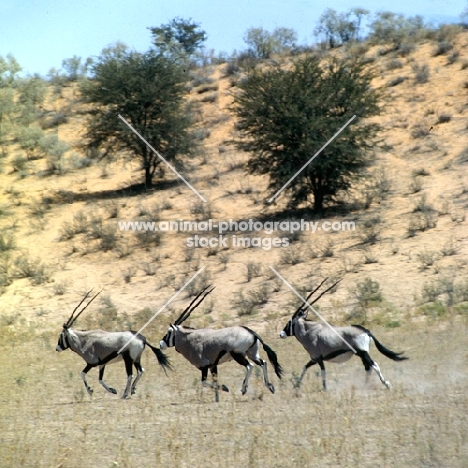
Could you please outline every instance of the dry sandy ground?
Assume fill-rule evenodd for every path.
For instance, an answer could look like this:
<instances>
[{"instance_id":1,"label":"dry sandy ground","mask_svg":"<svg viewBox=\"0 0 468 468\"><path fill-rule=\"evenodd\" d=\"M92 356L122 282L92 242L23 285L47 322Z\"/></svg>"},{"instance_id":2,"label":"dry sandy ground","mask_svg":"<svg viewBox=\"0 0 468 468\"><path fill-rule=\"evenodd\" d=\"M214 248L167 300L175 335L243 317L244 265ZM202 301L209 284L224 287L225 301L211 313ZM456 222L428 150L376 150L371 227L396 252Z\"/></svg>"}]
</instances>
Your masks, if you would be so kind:
<instances>
[{"instance_id":1,"label":"dry sandy ground","mask_svg":"<svg viewBox=\"0 0 468 468\"><path fill-rule=\"evenodd\" d=\"M460 467L468 465L467 374L467 323L447 321L442 325L413 325L411 331L388 331L378 328L373 330L378 339L392 349L405 351L411 360L400 363L389 361L372 348L371 353L392 385L388 391L374 374L368 382L359 359L340 365L327 365L329 392L320 392L320 377L314 368L310 369L300 390L293 389L292 381L307 360L307 354L294 339L280 340L273 329L263 337L277 352L286 372L281 382L273 375L276 392L273 396L263 387L260 372L253 372L248 394L241 396L240 388L244 373L242 368L231 362L220 367L220 381L231 389L231 393L221 393L221 403L215 404L212 391L201 388L199 371L192 367L172 350L168 350L176 370L166 378L153 357L146 351L143 363L147 370L134 397L125 401L108 393L97 383L97 371L91 371L88 380L95 390L92 399L85 392L79 374L84 362L71 352L55 354L55 335L44 334L31 341L10 346L3 342L1 349L4 364L1 369L2 393L0 401L1 420L0 457L3 467L33 466L38 467L120 466L126 467L170 465L184 467L220 466L281 467L287 466L334 467ZM126 373L121 364L108 367L105 380L122 394ZM150 338L155 343L161 335Z\"/></svg>"}]
</instances>

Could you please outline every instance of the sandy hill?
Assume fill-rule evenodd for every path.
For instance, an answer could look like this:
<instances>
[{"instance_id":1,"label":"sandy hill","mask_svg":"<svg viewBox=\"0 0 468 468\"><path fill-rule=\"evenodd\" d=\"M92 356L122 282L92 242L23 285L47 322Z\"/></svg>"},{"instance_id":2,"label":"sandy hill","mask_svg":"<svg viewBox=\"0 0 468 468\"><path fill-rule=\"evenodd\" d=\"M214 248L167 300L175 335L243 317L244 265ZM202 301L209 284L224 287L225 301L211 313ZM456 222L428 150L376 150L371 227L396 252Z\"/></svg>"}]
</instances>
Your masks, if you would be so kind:
<instances>
[{"instance_id":1,"label":"sandy hill","mask_svg":"<svg viewBox=\"0 0 468 468\"><path fill-rule=\"evenodd\" d=\"M355 232L306 232L290 237L290 247L265 249L240 247L188 249L185 242L192 234L171 232L147 235L118 230L118 221L147 220L173 221L212 218L216 220L271 219L285 206L281 196L275 206L262 204L268 196L266 179L245 174L247 157L224 143L234 135L234 119L227 109L232 101L233 79L224 75L225 64L196 71L211 83L192 87L186 99L200 101L198 131L203 144L202 154L191 162L184 175L208 201L207 205L167 171L167 180L173 182L143 193L130 188L142 176L135 164L84 162L79 146L85 119L75 101L76 89L67 87L59 98L51 92L46 106L51 111L67 110L68 122L57 127L58 136L74 147L66 156L63 174L44 176L44 160L30 161L22 174L10 170L15 148L11 147L0 175L1 232L14 238L16 247L1 266L13 279L2 289L0 313L18 326L26 321L45 328L57 328L83 293L92 287L104 289L100 312L112 309L119 317L158 310L196 271L206 266L195 287L211 283L217 288L195 319L197 324L232 324L240 320L280 328L297 300L268 267L273 266L291 283L305 291L326 276L343 278L337 292L322 299L321 308L330 320L341 320L356 307L356 297L351 293L366 277L379 283L384 301L371 311L368 320L378 317L382 322L404 323L406 317L420 314L421 297L433 290L441 302L448 303L451 283L462 299L468 288L468 233L465 213L468 203L468 84L466 72L468 33L463 31L453 42L459 55L451 60L446 53L434 57L434 42L421 43L408 56L380 55L380 48L370 48L365 54L381 72L374 85L388 87L388 99L380 118L386 151L378 152L367 183L346 198L346 211L329 210L325 221L355 221ZM175 309L180 310L187 297L184 293L175 300ZM23 270L15 269L15 259L22 257ZM168 323L167 311L157 321ZM323 221L310 215L308 220Z\"/></svg>"}]
</instances>

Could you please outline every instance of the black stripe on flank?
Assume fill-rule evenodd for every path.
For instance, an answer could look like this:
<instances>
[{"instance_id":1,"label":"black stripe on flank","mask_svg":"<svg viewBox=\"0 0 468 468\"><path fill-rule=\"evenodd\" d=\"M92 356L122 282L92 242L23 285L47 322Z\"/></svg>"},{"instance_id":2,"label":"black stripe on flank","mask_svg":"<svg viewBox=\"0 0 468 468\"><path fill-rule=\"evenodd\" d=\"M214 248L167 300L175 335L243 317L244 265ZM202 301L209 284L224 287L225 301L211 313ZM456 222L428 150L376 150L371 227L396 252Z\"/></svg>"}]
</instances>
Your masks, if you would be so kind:
<instances>
[{"instance_id":1,"label":"black stripe on flank","mask_svg":"<svg viewBox=\"0 0 468 468\"><path fill-rule=\"evenodd\" d=\"M327 355L322 357L323 360L325 361L333 359L341 355L352 351L348 349L342 349L334 351Z\"/></svg>"}]
</instances>

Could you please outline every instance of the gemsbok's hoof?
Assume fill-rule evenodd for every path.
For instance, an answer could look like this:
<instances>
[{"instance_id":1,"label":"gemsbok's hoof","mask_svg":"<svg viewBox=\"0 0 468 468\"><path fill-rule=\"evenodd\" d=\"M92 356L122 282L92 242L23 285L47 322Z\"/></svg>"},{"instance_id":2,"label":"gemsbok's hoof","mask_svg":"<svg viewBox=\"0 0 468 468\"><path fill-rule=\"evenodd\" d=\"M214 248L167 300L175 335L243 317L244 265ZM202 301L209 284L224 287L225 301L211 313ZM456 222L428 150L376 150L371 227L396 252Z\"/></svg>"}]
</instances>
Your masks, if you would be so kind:
<instances>
[{"instance_id":1,"label":"gemsbok's hoof","mask_svg":"<svg viewBox=\"0 0 468 468\"><path fill-rule=\"evenodd\" d=\"M270 391L270 392L274 394L275 393L275 389L273 385L271 383L270 385L269 383L268 388Z\"/></svg>"},{"instance_id":2,"label":"gemsbok's hoof","mask_svg":"<svg viewBox=\"0 0 468 468\"><path fill-rule=\"evenodd\" d=\"M87 388L87 391L90 396L94 395L93 394L93 389L91 388Z\"/></svg>"},{"instance_id":3,"label":"gemsbok's hoof","mask_svg":"<svg viewBox=\"0 0 468 468\"><path fill-rule=\"evenodd\" d=\"M224 385L221 385L221 390L225 392L229 392L229 388Z\"/></svg>"},{"instance_id":4,"label":"gemsbok's hoof","mask_svg":"<svg viewBox=\"0 0 468 468\"><path fill-rule=\"evenodd\" d=\"M109 388L110 393L115 394L117 394L117 390L113 388Z\"/></svg>"}]
</instances>

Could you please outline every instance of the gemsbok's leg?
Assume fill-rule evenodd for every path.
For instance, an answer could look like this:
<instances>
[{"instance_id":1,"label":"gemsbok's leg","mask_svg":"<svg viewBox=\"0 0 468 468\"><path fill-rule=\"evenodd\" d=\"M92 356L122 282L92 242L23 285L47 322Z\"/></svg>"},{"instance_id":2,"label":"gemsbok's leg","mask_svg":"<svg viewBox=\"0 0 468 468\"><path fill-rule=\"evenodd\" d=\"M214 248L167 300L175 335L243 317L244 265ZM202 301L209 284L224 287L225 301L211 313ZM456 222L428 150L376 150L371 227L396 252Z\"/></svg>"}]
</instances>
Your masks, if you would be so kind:
<instances>
[{"instance_id":1,"label":"gemsbok's leg","mask_svg":"<svg viewBox=\"0 0 468 468\"><path fill-rule=\"evenodd\" d=\"M302 380L306 372L309 368L317 363L318 362L314 361L311 360L305 365L301 374L295 386L297 388L299 388L301 386Z\"/></svg>"},{"instance_id":2,"label":"gemsbok's leg","mask_svg":"<svg viewBox=\"0 0 468 468\"><path fill-rule=\"evenodd\" d=\"M113 394L117 394L117 391L113 388L109 387L103 380L105 365L101 365L100 367L99 365L99 383L109 392Z\"/></svg>"},{"instance_id":3,"label":"gemsbok's leg","mask_svg":"<svg viewBox=\"0 0 468 468\"><path fill-rule=\"evenodd\" d=\"M274 387L269 380L268 376L267 367L267 362L260 358L260 356L258 350L258 343L255 347L248 351L248 356L253 362L261 367L262 367L264 378L264 383L267 388L273 393L275 393L275 389Z\"/></svg>"},{"instance_id":4,"label":"gemsbok's leg","mask_svg":"<svg viewBox=\"0 0 468 468\"><path fill-rule=\"evenodd\" d=\"M88 371L94 367L93 365L87 364L87 365L83 370L81 373L81 377L84 383L86 389L89 395L91 395L93 394L93 390L92 389L88 384L86 379L86 375Z\"/></svg>"},{"instance_id":5,"label":"gemsbok's leg","mask_svg":"<svg viewBox=\"0 0 468 468\"><path fill-rule=\"evenodd\" d=\"M217 366L212 366L210 370L211 370L212 379L213 381L213 385L215 392L215 402L219 402L219 392L218 381Z\"/></svg>"},{"instance_id":6,"label":"gemsbok's leg","mask_svg":"<svg viewBox=\"0 0 468 468\"><path fill-rule=\"evenodd\" d=\"M325 367L323 362L324 361L320 359L318 362L319 365L321 369L321 373L323 389L325 392L327 389L326 378L326 374Z\"/></svg>"},{"instance_id":7,"label":"gemsbok's leg","mask_svg":"<svg viewBox=\"0 0 468 468\"><path fill-rule=\"evenodd\" d=\"M374 369L382 383L388 388L392 388L389 382L385 380L382 374L378 365L375 361L373 361L367 351L358 351L358 355L361 359L368 374L366 375L369 375L370 369Z\"/></svg>"},{"instance_id":8,"label":"gemsbok's leg","mask_svg":"<svg viewBox=\"0 0 468 468\"><path fill-rule=\"evenodd\" d=\"M123 357L125 364L127 376L127 382L125 390L123 394L122 399L124 399L128 398L129 393L130 393L132 381L133 380L132 369L133 365L132 360L128 352L122 356Z\"/></svg>"},{"instance_id":9,"label":"gemsbok's leg","mask_svg":"<svg viewBox=\"0 0 468 468\"><path fill-rule=\"evenodd\" d=\"M136 385L142 376L145 371L140 362L134 362L135 369L137 370L137 376L134 381L131 388L131 393L132 395L136 393Z\"/></svg>"},{"instance_id":10,"label":"gemsbok's leg","mask_svg":"<svg viewBox=\"0 0 468 468\"><path fill-rule=\"evenodd\" d=\"M231 352L230 354L237 363L245 367L246 367L246 376L243 382L241 391L244 396L247 391L249 378L253 368L253 366L244 355L239 353Z\"/></svg>"}]
</instances>

